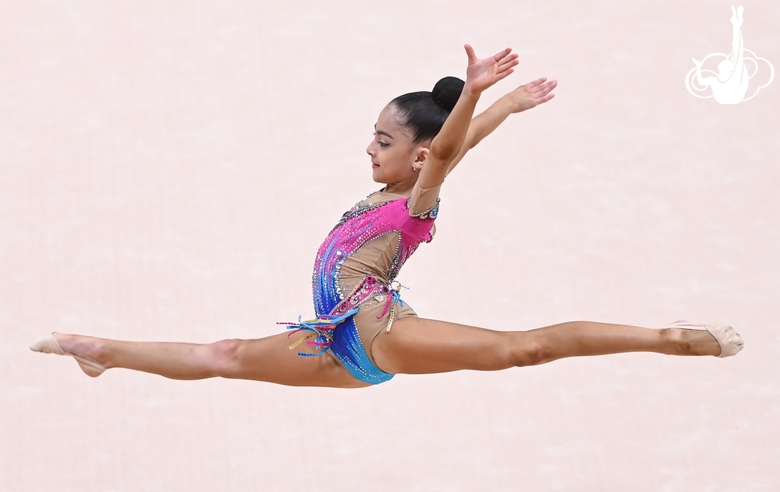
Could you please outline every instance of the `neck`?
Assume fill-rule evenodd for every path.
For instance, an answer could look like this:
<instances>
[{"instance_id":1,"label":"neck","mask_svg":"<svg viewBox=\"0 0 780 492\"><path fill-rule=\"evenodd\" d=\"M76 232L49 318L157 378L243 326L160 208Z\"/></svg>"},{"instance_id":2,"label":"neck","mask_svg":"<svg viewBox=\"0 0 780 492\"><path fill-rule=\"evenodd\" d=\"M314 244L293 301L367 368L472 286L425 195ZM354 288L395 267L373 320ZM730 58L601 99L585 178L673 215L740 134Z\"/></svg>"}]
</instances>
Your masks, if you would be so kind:
<instances>
[{"instance_id":1,"label":"neck","mask_svg":"<svg viewBox=\"0 0 780 492\"><path fill-rule=\"evenodd\" d=\"M389 183L385 185L382 191L388 193L404 195L409 195L413 188L415 183Z\"/></svg>"}]
</instances>

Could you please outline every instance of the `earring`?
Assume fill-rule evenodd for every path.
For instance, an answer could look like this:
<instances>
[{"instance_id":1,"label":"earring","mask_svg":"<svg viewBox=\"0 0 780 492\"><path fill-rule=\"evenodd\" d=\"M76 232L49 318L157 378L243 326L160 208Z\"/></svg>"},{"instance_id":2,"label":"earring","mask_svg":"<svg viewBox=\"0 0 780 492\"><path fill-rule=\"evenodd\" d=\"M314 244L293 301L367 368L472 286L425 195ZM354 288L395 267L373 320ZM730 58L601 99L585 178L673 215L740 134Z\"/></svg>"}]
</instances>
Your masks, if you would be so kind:
<instances>
[{"instance_id":1,"label":"earring","mask_svg":"<svg viewBox=\"0 0 780 492\"><path fill-rule=\"evenodd\" d=\"M413 169L414 171L418 171L419 169L415 166L413 164Z\"/></svg>"}]
</instances>

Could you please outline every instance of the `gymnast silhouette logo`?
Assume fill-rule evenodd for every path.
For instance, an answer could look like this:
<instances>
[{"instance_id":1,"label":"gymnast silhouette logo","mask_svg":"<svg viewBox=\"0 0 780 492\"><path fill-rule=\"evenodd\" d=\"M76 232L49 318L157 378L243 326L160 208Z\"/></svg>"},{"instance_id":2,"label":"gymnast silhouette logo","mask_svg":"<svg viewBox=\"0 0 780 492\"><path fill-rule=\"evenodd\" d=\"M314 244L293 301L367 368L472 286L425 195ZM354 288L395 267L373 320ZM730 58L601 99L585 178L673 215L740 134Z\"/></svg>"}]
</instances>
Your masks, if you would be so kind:
<instances>
[{"instance_id":1,"label":"gymnast silhouette logo","mask_svg":"<svg viewBox=\"0 0 780 492\"><path fill-rule=\"evenodd\" d=\"M712 53L700 61L693 59L695 67L688 72L685 79L686 87L690 93L699 98L707 98L714 97L715 101L721 104L736 104L740 102L749 100L756 96L761 89L769 85L774 77L774 68L768 60L757 56L754 52L744 47L741 29L743 21L743 7L739 6L736 11L732 5L732 16L730 20L732 25L732 52L728 55L721 53ZM745 98L748 89L749 81L759 72L759 61L765 62L769 69L769 77L767 82L755 89L749 97ZM717 74L712 70L701 68L709 58L720 61L717 66L718 70ZM711 89L711 94L705 95L697 94L709 92L707 88ZM716 75L704 77L703 74Z\"/></svg>"}]
</instances>

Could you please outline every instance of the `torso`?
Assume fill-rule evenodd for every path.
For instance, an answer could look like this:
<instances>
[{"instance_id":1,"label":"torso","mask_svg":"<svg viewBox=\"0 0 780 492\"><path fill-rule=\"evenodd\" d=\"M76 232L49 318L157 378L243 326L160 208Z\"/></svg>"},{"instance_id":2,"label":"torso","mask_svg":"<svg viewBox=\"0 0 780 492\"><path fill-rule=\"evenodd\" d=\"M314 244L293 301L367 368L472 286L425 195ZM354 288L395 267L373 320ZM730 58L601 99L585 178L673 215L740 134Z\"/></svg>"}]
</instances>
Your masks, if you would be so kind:
<instances>
[{"instance_id":1,"label":"torso","mask_svg":"<svg viewBox=\"0 0 780 492\"><path fill-rule=\"evenodd\" d=\"M435 232L434 223L438 210L438 188L423 190L416 186L410 197L378 191L359 202L344 214L339 222L328 235L318 251L312 276L314 304L317 315L328 314L359 286L365 291L366 283L360 284L368 277L374 277L379 287L369 299L360 301L360 312L354 316L362 340L368 344L388 322L388 312L382 313L387 297L387 288L395 279L404 263L422 242L430 242ZM398 306L396 302L396 318L416 315L411 308Z\"/></svg>"}]
</instances>

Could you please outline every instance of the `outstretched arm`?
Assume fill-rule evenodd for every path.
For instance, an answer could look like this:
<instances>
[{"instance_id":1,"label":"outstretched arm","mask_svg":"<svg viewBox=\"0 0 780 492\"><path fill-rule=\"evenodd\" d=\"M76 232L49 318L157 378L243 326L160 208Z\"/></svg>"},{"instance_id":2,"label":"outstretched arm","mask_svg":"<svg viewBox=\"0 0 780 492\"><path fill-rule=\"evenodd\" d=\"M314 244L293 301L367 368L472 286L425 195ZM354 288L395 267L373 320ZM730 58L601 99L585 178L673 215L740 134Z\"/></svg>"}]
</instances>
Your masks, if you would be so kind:
<instances>
[{"instance_id":1,"label":"outstretched arm","mask_svg":"<svg viewBox=\"0 0 780 492\"><path fill-rule=\"evenodd\" d=\"M440 185L443 181L450 164L458 155L466 137L476 104L482 92L513 72L512 68L518 63L516 54L511 54L510 47L491 57L483 59L478 59L470 45L464 45L468 58L468 63L466 80L461 95L438 135L432 141L426 161L421 171L418 181L422 188L431 188Z\"/></svg>"},{"instance_id":2,"label":"outstretched arm","mask_svg":"<svg viewBox=\"0 0 780 492\"><path fill-rule=\"evenodd\" d=\"M459 153L449 166L447 173L448 175L462 159L468 151L474 147L497 128L510 114L517 113L530 109L546 102L554 97L552 90L558 85L556 80L548 80L544 77L522 85L499 99L485 111L474 118L470 125L464 142Z\"/></svg>"}]
</instances>

